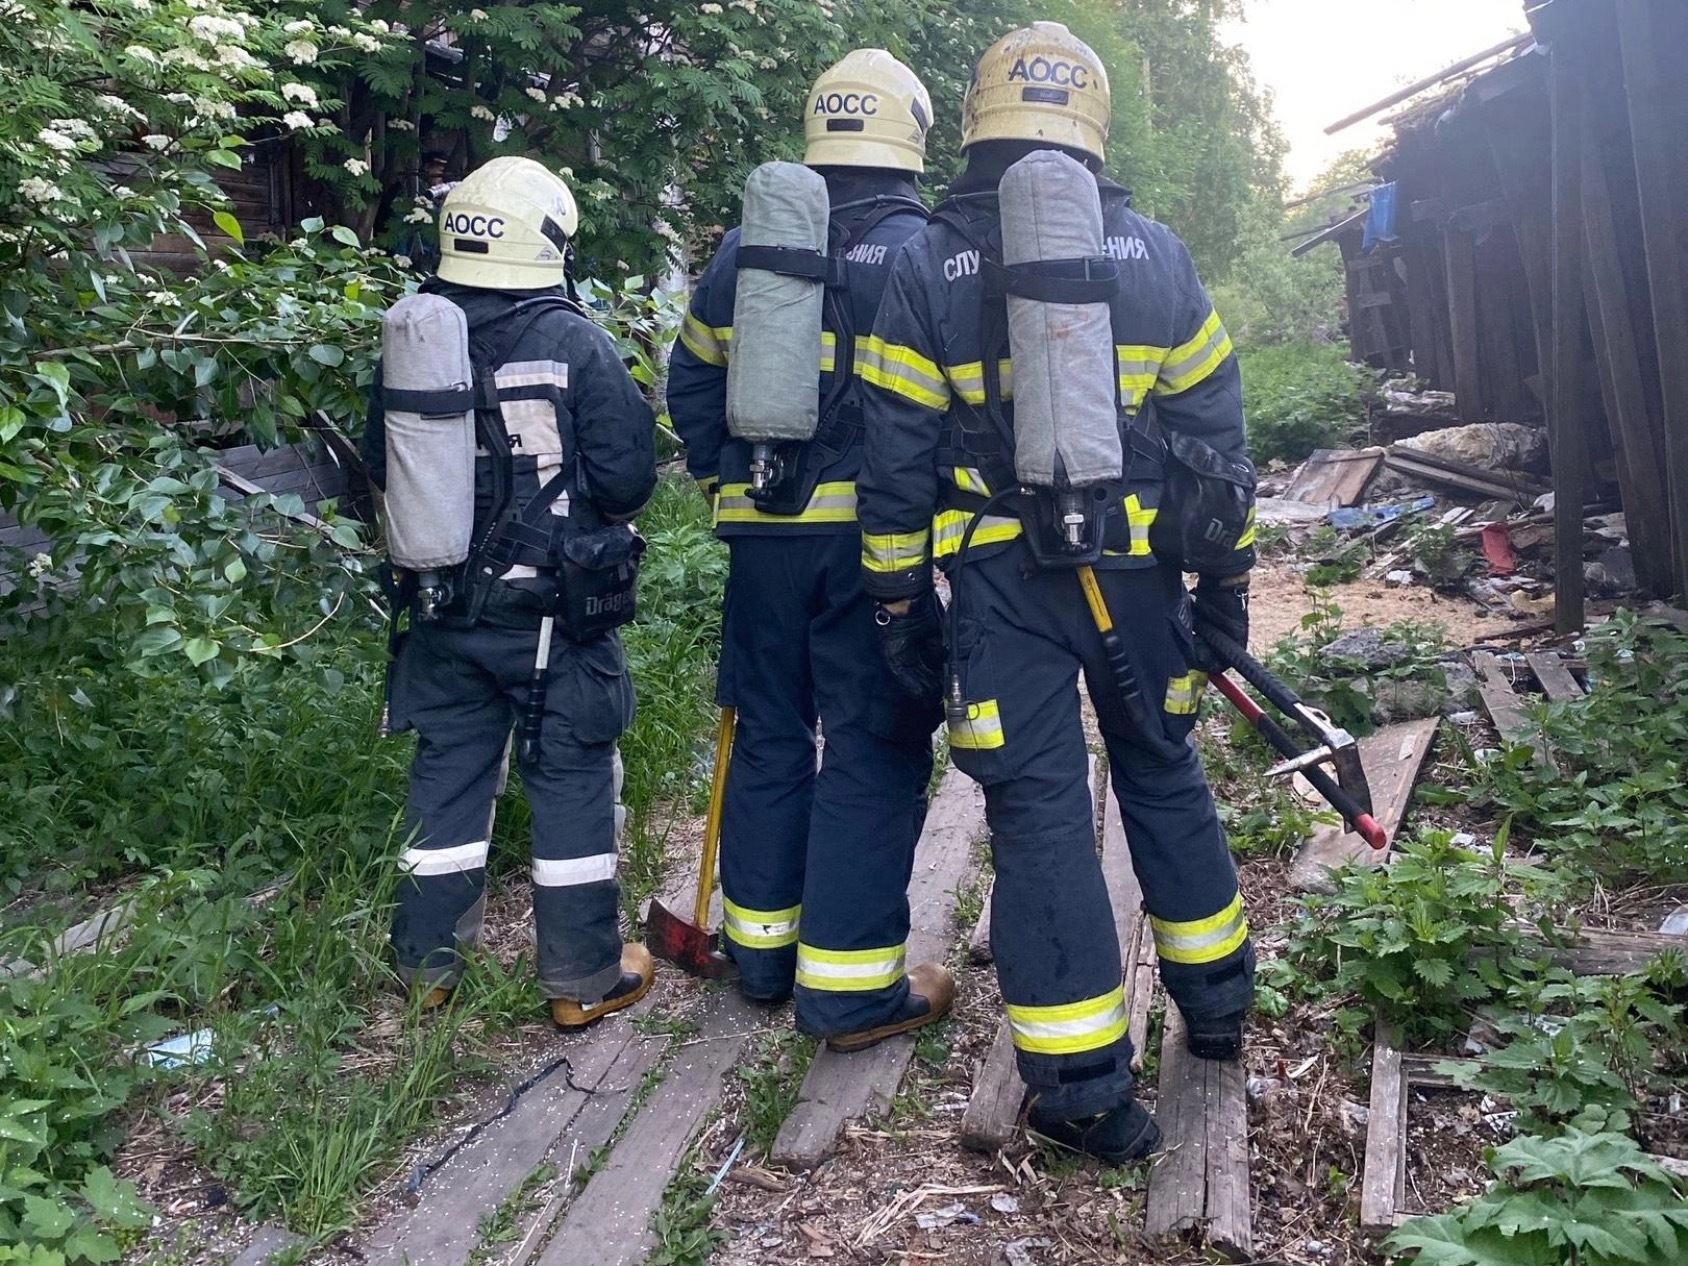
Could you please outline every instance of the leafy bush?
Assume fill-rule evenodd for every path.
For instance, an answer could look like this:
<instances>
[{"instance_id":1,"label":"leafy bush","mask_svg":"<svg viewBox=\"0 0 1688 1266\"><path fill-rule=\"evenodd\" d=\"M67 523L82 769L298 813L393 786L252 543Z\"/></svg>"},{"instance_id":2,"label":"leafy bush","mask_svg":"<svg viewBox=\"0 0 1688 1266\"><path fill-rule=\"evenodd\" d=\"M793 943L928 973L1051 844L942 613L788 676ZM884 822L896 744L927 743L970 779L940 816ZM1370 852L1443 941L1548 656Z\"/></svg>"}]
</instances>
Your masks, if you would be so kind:
<instances>
[{"instance_id":1,"label":"leafy bush","mask_svg":"<svg viewBox=\"0 0 1688 1266\"><path fill-rule=\"evenodd\" d=\"M1521 1137L1487 1153L1486 1163L1498 1180L1478 1199L1441 1215L1414 1218L1390 1236L1385 1245L1400 1260L1413 1260L1420 1266L1628 1266L1681 1261L1688 1248L1688 1206L1672 1178L1624 1135L1570 1130L1560 1138Z\"/></svg>"},{"instance_id":2,"label":"leafy bush","mask_svg":"<svg viewBox=\"0 0 1688 1266\"><path fill-rule=\"evenodd\" d=\"M1586 868L1609 880L1630 877L1661 884L1688 878L1688 633L1624 610L1588 637L1591 690L1584 697L1540 706L1535 714L1559 770L1542 769L1533 759L1533 744L1508 745L1502 757L1484 765L1472 795L1493 799L1542 850Z\"/></svg>"},{"instance_id":3,"label":"leafy bush","mask_svg":"<svg viewBox=\"0 0 1688 1266\"><path fill-rule=\"evenodd\" d=\"M1251 458L1259 465L1276 458L1299 463L1316 449L1340 444L1365 418L1362 390L1366 372L1346 362L1342 349L1332 344L1296 342L1246 348L1239 353Z\"/></svg>"},{"instance_id":4,"label":"leafy bush","mask_svg":"<svg viewBox=\"0 0 1688 1266\"><path fill-rule=\"evenodd\" d=\"M1342 608L1324 590L1315 590L1309 611L1300 618L1301 633L1281 637L1266 656L1266 664L1311 703L1325 711L1336 723L1358 734L1370 733L1374 725L1375 698L1388 689L1400 690L1413 683L1438 691L1446 689L1447 678L1436 657L1446 648L1446 630L1439 624L1403 620L1391 622L1379 630L1384 642L1403 645L1407 652L1400 662L1376 669L1356 658L1326 653L1331 644L1345 633Z\"/></svg>"},{"instance_id":5,"label":"leafy bush","mask_svg":"<svg viewBox=\"0 0 1688 1266\"><path fill-rule=\"evenodd\" d=\"M1305 895L1290 930L1289 960L1321 996L1357 997L1364 1006L1339 1017L1340 1025L1354 1031L1373 1013L1401 1026L1409 1038L1446 1036L1464 1026L1477 1006L1503 997L1535 948L1520 921L1529 918L1542 942L1558 939L1551 909L1564 884L1553 870L1507 862L1503 831L1487 856L1454 846L1449 832L1427 831L1403 845L1390 866L1347 865L1333 873L1334 893Z\"/></svg>"},{"instance_id":6,"label":"leafy bush","mask_svg":"<svg viewBox=\"0 0 1688 1266\"><path fill-rule=\"evenodd\" d=\"M1645 1095L1670 1089L1664 1070L1681 1062L1688 1035L1682 1021L1683 1006L1663 1000L1684 982L1682 963L1660 959L1643 972L1629 977L1581 977L1559 968L1538 979L1519 980L1509 994L1504 1011L1493 1020L1507 1044L1478 1060L1451 1061L1440 1066L1462 1085L1505 1097L1519 1114L1513 1125L1520 1133L1555 1134L1569 1126L1589 1131L1630 1129L1630 1113Z\"/></svg>"}]
</instances>

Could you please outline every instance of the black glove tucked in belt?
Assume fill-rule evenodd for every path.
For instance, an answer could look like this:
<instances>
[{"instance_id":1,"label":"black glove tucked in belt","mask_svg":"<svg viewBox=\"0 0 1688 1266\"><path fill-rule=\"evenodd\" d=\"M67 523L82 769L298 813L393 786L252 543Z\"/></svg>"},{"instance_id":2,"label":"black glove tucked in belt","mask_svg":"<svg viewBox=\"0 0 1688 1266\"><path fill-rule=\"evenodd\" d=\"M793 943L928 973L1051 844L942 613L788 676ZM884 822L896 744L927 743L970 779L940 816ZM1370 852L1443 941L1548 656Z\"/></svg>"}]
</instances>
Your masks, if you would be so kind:
<instances>
[{"instance_id":1,"label":"black glove tucked in belt","mask_svg":"<svg viewBox=\"0 0 1688 1266\"><path fill-rule=\"evenodd\" d=\"M876 608L875 617L882 655L892 677L903 692L918 702L936 705L942 703L944 652L940 606L934 594L927 592L910 600L907 611L899 615L882 604Z\"/></svg>"},{"instance_id":2,"label":"black glove tucked in belt","mask_svg":"<svg viewBox=\"0 0 1688 1266\"><path fill-rule=\"evenodd\" d=\"M1247 650L1249 634L1249 580L1246 573L1236 577L1201 576L1193 592L1192 612L1195 628L1195 667L1207 673L1218 673L1231 666L1215 653L1202 639L1203 630L1212 630Z\"/></svg>"}]
</instances>

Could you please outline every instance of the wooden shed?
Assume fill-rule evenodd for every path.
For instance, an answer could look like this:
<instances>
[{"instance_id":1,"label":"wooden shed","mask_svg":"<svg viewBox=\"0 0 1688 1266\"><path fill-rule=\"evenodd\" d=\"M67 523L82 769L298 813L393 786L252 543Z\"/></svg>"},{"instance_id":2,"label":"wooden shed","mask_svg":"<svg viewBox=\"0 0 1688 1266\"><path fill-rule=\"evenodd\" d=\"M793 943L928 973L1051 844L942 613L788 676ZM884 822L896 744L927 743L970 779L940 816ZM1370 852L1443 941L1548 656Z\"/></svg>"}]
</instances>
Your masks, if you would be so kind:
<instances>
[{"instance_id":1,"label":"wooden shed","mask_svg":"<svg viewBox=\"0 0 1688 1266\"><path fill-rule=\"evenodd\" d=\"M1558 522L1558 618L1563 629L1582 627L1582 509L1585 502L1615 491L1622 497L1639 584L1660 597L1688 593L1688 4L1680 0L1546 0L1528 7L1529 34L1452 68L1462 76L1412 86L1431 93L1391 119L1395 140L1373 166L1381 184L1371 207L1297 248L1334 240L1344 254L1353 357L1374 366L1412 373L1455 395L1461 420L1548 421Z\"/></svg>"}]
</instances>

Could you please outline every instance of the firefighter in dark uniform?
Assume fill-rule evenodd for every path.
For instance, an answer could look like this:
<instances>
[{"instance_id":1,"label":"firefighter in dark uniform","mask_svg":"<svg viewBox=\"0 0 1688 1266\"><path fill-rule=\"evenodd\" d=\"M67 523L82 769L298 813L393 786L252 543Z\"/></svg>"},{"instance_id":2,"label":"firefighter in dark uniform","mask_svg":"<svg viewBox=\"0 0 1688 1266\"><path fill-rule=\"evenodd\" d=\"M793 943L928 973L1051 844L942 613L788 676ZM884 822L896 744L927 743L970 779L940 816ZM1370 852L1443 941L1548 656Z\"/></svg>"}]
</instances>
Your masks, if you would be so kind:
<instances>
[{"instance_id":1,"label":"firefighter in dark uniform","mask_svg":"<svg viewBox=\"0 0 1688 1266\"><path fill-rule=\"evenodd\" d=\"M772 1004L796 993L796 1023L839 1049L855 1049L939 1018L950 1008L954 980L940 964L905 965L907 887L932 764L931 735L939 714L904 697L890 678L876 645L874 609L861 584L855 481L862 457L861 357L896 251L927 219L915 189L931 118L929 96L915 75L886 51L855 50L820 77L808 99L805 164L824 175L831 208L830 253L843 264L842 305L830 304L817 355L824 414L814 440L782 451L783 476L770 495L752 488L752 445L729 437L725 386L733 336L739 229L730 231L697 284L672 360L667 398L673 423L687 445L687 468L715 500L717 530L730 549L718 698L738 711L724 800L721 842L725 948L737 963L744 994ZM817 771L817 720L824 737L824 756Z\"/></svg>"},{"instance_id":2,"label":"firefighter in dark uniform","mask_svg":"<svg viewBox=\"0 0 1688 1266\"><path fill-rule=\"evenodd\" d=\"M996 867L991 940L1021 1075L1033 1093L1032 1127L1060 1141L1116 1162L1152 1152L1160 1134L1133 1096L1119 945L1096 852L1077 684L1081 672L1094 703L1159 954L1162 979L1187 1022L1193 1051L1206 1058L1235 1058L1252 993L1253 958L1235 872L1200 763L1188 739L1209 663L1192 638L1192 614L1178 567L1152 553L1149 538L1162 504L1164 437L1185 433L1246 464L1238 369L1231 345L1182 244L1167 228L1132 211L1126 191L1100 175L1110 107L1106 71L1092 51L1057 23L1038 23L1007 35L981 58L963 108L966 168L932 222L897 258L869 348L866 457L858 481L866 585L884 613L892 669L911 690L929 692L943 655L930 565L951 569L956 637L949 656L961 690L949 737L954 762L984 786ZM988 499L1015 484L1014 462L984 416L990 406L1012 422L1012 371L1005 337L984 348L985 262L1001 252L997 187L1006 168L1029 152L1058 148L1098 173L1106 252L1120 267L1110 313L1129 475L1102 523L1103 556L1094 571L1127 650L1157 735L1132 723L1074 571L1035 566L1019 508L1031 498ZM1246 639L1246 580L1253 560L1251 480L1246 531L1237 531L1237 549L1195 590L1194 617ZM977 517L964 566L952 572L964 532ZM995 376L1001 405L987 404L987 383Z\"/></svg>"},{"instance_id":3,"label":"firefighter in dark uniform","mask_svg":"<svg viewBox=\"0 0 1688 1266\"><path fill-rule=\"evenodd\" d=\"M418 733L406 811L407 838L392 934L400 975L432 1005L443 1004L463 972L458 947L480 943L490 830L516 724L528 705L541 632L551 639L536 743L518 745L518 762L532 817L532 875L539 975L558 1026L582 1027L639 999L654 978L649 952L620 938L616 859L617 740L633 717L634 693L621 646L614 631L575 642L543 620L558 607L560 549L565 541L600 540L640 511L655 485L654 415L609 338L568 296L564 268L579 214L567 184L533 159L499 157L450 190L441 209L441 264L424 289L447 298L466 313L474 363L493 368L501 443L475 451L475 552L440 610L423 619L401 575L397 589L411 616L392 670L390 725ZM389 455L379 388L364 444L374 484L386 487Z\"/></svg>"}]
</instances>

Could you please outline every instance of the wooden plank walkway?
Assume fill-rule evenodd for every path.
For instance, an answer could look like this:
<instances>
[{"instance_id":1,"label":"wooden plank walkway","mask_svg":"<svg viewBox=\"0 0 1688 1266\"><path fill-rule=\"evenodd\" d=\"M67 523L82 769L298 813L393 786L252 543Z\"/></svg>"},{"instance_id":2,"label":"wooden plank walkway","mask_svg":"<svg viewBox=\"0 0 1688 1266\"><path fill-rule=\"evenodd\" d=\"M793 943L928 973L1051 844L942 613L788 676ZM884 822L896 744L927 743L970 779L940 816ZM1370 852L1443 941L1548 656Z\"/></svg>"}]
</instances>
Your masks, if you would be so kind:
<instances>
[{"instance_id":1,"label":"wooden plank walkway","mask_svg":"<svg viewBox=\"0 0 1688 1266\"><path fill-rule=\"evenodd\" d=\"M1557 767L1539 729L1527 714L1524 701L1514 691L1511 676L1492 652L1478 651L1472 654L1472 664L1479 680L1479 693L1485 708L1501 737L1511 743L1533 745L1533 760L1541 767L1557 772Z\"/></svg>"},{"instance_id":2,"label":"wooden plank walkway","mask_svg":"<svg viewBox=\"0 0 1688 1266\"><path fill-rule=\"evenodd\" d=\"M770 1154L773 1162L795 1169L811 1169L829 1155L845 1122L886 1112L914 1053L914 1037L902 1034L861 1052L841 1054L822 1047L811 1062L794 1107L781 1129ZM930 806L916 854L909 893L911 929L907 944L908 962L946 961L956 940L952 924L956 893L970 871L972 846L984 837L983 795L978 786L953 766L947 771Z\"/></svg>"},{"instance_id":3,"label":"wooden plank walkway","mask_svg":"<svg viewBox=\"0 0 1688 1266\"><path fill-rule=\"evenodd\" d=\"M1359 742L1361 760L1372 794L1374 815L1392 843L1401 825L1414 787L1432 746L1440 718L1433 717L1382 728ZM1303 844L1289 871L1292 884L1302 890L1328 885L1328 871L1349 862L1385 864L1390 850L1374 850L1361 838L1337 823L1319 825Z\"/></svg>"},{"instance_id":4,"label":"wooden plank walkway","mask_svg":"<svg viewBox=\"0 0 1688 1266\"><path fill-rule=\"evenodd\" d=\"M737 1061L748 1037L766 1023L766 1013L729 988L711 994L699 1034L681 1043L672 1064L602 1166L571 1205L552 1240L538 1259L539 1266L635 1266L644 1261L656 1241L649 1224L685 1155L689 1141L722 1097L726 1073Z\"/></svg>"}]
</instances>

